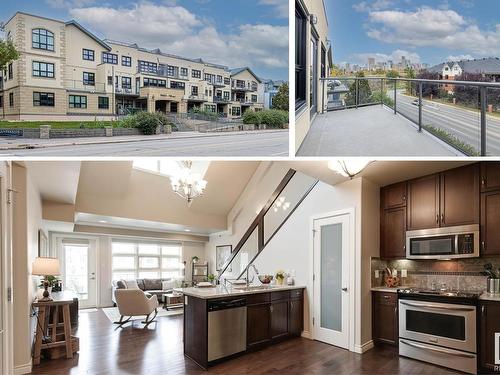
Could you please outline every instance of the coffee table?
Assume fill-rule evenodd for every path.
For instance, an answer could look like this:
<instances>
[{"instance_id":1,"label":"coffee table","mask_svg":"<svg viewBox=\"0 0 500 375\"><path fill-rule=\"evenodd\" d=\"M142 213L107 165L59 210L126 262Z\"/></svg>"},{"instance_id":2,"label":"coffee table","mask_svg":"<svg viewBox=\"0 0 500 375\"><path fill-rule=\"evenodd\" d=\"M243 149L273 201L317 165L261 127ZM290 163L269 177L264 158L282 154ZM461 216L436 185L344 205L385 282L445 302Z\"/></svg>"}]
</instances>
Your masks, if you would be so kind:
<instances>
[{"instance_id":1,"label":"coffee table","mask_svg":"<svg viewBox=\"0 0 500 375\"><path fill-rule=\"evenodd\" d=\"M170 309L183 307L183 295L179 293L175 292L172 292L168 293L162 294L163 301L164 303L164 307L167 311Z\"/></svg>"}]
</instances>

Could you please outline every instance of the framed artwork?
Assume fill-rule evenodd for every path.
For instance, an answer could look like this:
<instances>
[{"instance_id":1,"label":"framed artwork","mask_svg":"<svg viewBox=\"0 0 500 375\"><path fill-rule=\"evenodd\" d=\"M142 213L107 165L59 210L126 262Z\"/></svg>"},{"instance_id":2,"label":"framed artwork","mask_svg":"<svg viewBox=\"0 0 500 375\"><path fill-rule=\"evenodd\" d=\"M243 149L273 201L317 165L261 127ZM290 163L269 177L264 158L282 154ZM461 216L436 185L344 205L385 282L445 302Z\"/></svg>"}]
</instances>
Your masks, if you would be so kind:
<instances>
[{"instance_id":1,"label":"framed artwork","mask_svg":"<svg viewBox=\"0 0 500 375\"><path fill-rule=\"evenodd\" d=\"M50 257L50 253L49 252L47 236L46 235L42 229L39 229L38 236L38 256L41 257Z\"/></svg>"},{"instance_id":2,"label":"framed artwork","mask_svg":"<svg viewBox=\"0 0 500 375\"><path fill-rule=\"evenodd\" d=\"M216 271L220 271L229 259L231 255L232 249L232 245L223 245L219 246L216 246ZM227 270L229 272L233 271L232 270L232 266L229 266Z\"/></svg>"}]
</instances>

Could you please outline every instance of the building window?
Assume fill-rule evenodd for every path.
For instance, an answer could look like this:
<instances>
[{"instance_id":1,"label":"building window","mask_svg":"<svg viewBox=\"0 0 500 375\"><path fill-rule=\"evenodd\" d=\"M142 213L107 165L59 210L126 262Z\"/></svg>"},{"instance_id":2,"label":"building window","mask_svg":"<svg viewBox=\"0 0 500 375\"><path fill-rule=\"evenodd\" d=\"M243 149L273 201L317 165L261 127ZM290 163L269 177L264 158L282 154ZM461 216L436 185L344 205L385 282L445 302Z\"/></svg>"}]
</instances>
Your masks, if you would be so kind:
<instances>
[{"instance_id":1,"label":"building window","mask_svg":"<svg viewBox=\"0 0 500 375\"><path fill-rule=\"evenodd\" d=\"M33 29L32 34L32 47L36 49L40 49L45 50L54 51L54 34L48 30L37 28L39 29Z\"/></svg>"},{"instance_id":2,"label":"building window","mask_svg":"<svg viewBox=\"0 0 500 375\"><path fill-rule=\"evenodd\" d=\"M321 78L326 78L326 50L324 46L322 44L321 51Z\"/></svg>"},{"instance_id":3,"label":"building window","mask_svg":"<svg viewBox=\"0 0 500 375\"><path fill-rule=\"evenodd\" d=\"M131 67L131 57L127 56L122 56L121 61L122 66Z\"/></svg>"},{"instance_id":4,"label":"building window","mask_svg":"<svg viewBox=\"0 0 500 375\"><path fill-rule=\"evenodd\" d=\"M124 89L132 89L131 78L132 77L122 77L121 82L123 90Z\"/></svg>"},{"instance_id":5,"label":"building window","mask_svg":"<svg viewBox=\"0 0 500 375\"><path fill-rule=\"evenodd\" d=\"M13 93L9 93L9 106L12 107L14 106L14 95Z\"/></svg>"},{"instance_id":6,"label":"building window","mask_svg":"<svg viewBox=\"0 0 500 375\"><path fill-rule=\"evenodd\" d=\"M222 83L223 81L223 77L221 75L217 75L217 83Z\"/></svg>"},{"instance_id":7,"label":"building window","mask_svg":"<svg viewBox=\"0 0 500 375\"><path fill-rule=\"evenodd\" d=\"M13 63L10 63L8 66L8 78L9 80L13 79Z\"/></svg>"},{"instance_id":8,"label":"building window","mask_svg":"<svg viewBox=\"0 0 500 375\"><path fill-rule=\"evenodd\" d=\"M191 95L196 96L198 96L198 86L192 86L191 89Z\"/></svg>"},{"instance_id":9,"label":"building window","mask_svg":"<svg viewBox=\"0 0 500 375\"><path fill-rule=\"evenodd\" d=\"M117 65L118 63L118 56L119 55L106 52L103 52L102 55L102 63L106 63L113 64Z\"/></svg>"},{"instance_id":10,"label":"building window","mask_svg":"<svg viewBox=\"0 0 500 375\"><path fill-rule=\"evenodd\" d=\"M84 49L82 51L82 56L83 60L94 61L95 59L95 55L94 50Z\"/></svg>"},{"instance_id":11,"label":"building window","mask_svg":"<svg viewBox=\"0 0 500 375\"><path fill-rule=\"evenodd\" d=\"M182 262L182 245L178 243L146 242L140 241L112 240L112 266L113 280L144 278L181 278L184 265Z\"/></svg>"},{"instance_id":12,"label":"building window","mask_svg":"<svg viewBox=\"0 0 500 375\"><path fill-rule=\"evenodd\" d=\"M176 70L178 73L178 68L174 66L168 65L167 68L167 76L172 77L176 76Z\"/></svg>"},{"instance_id":13,"label":"building window","mask_svg":"<svg viewBox=\"0 0 500 375\"><path fill-rule=\"evenodd\" d=\"M207 73L205 73L204 76L204 80L210 83L213 83L214 81L214 75Z\"/></svg>"},{"instance_id":14,"label":"building window","mask_svg":"<svg viewBox=\"0 0 500 375\"><path fill-rule=\"evenodd\" d=\"M241 108L239 107L232 107L232 116L241 116Z\"/></svg>"},{"instance_id":15,"label":"building window","mask_svg":"<svg viewBox=\"0 0 500 375\"><path fill-rule=\"evenodd\" d=\"M230 92L226 91L225 90L223 94L224 96L224 100L229 101L230 99Z\"/></svg>"},{"instance_id":16,"label":"building window","mask_svg":"<svg viewBox=\"0 0 500 375\"><path fill-rule=\"evenodd\" d=\"M307 46L306 42L307 28L307 18L300 4L297 0L295 3L295 98L296 96L295 103L296 110L306 103L306 62Z\"/></svg>"},{"instance_id":17,"label":"building window","mask_svg":"<svg viewBox=\"0 0 500 375\"><path fill-rule=\"evenodd\" d=\"M170 88L175 89L183 89L185 88L185 84L184 82L172 81L170 83Z\"/></svg>"},{"instance_id":18,"label":"building window","mask_svg":"<svg viewBox=\"0 0 500 375\"><path fill-rule=\"evenodd\" d=\"M4 107L3 106L3 96L0 96L0 108Z\"/></svg>"},{"instance_id":19,"label":"building window","mask_svg":"<svg viewBox=\"0 0 500 375\"><path fill-rule=\"evenodd\" d=\"M84 85L88 85L95 86L95 74L90 72L83 72L83 83Z\"/></svg>"},{"instance_id":20,"label":"building window","mask_svg":"<svg viewBox=\"0 0 500 375\"><path fill-rule=\"evenodd\" d=\"M180 75L183 77L187 77L188 75L188 69L186 68L181 67L180 70Z\"/></svg>"},{"instance_id":21,"label":"building window","mask_svg":"<svg viewBox=\"0 0 500 375\"><path fill-rule=\"evenodd\" d=\"M236 80L236 87L239 88L244 88L242 89L246 88L246 85L244 80Z\"/></svg>"},{"instance_id":22,"label":"building window","mask_svg":"<svg viewBox=\"0 0 500 375\"><path fill-rule=\"evenodd\" d=\"M38 77L50 78L54 78L55 74L54 73L54 64L52 63L47 63L35 61L33 61L32 66L33 70L32 71L33 76Z\"/></svg>"},{"instance_id":23,"label":"building window","mask_svg":"<svg viewBox=\"0 0 500 375\"><path fill-rule=\"evenodd\" d=\"M209 104L205 104L205 109L208 111L215 113L216 111L216 105Z\"/></svg>"},{"instance_id":24,"label":"building window","mask_svg":"<svg viewBox=\"0 0 500 375\"><path fill-rule=\"evenodd\" d=\"M69 107L72 108L83 108L83 109L87 108L87 98L86 96L70 95L69 96Z\"/></svg>"},{"instance_id":25,"label":"building window","mask_svg":"<svg viewBox=\"0 0 500 375\"><path fill-rule=\"evenodd\" d=\"M99 95L98 100L98 108L101 109L109 109L109 98L107 97L100 97Z\"/></svg>"},{"instance_id":26,"label":"building window","mask_svg":"<svg viewBox=\"0 0 500 375\"><path fill-rule=\"evenodd\" d=\"M157 64L152 62L146 61L138 60L139 70L141 72L152 73L156 73L157 71Z\"/></svg>"},{"instance_id":27,"label":"building window","mask_svg":"<svg viewBox=\"0 0 500 375\"><path fill-rule=\"evenodd\" d=\"M199 78L197 79L201 78L201 71L199 70L192 69L192 78Z\"/></svg>"},{"instance_id":28,"label":"building window","mask_svg":"<svg viewBox=\"0 0 500 375\"><path fill-rule=\"evenodd\" d=\"M224 85L230 85L230 78L226 77L224 77Z\"/></svg>"},{"instance_id":29,"label":"building window","mask_svg":"<svg viewBox=\"0 0 500 375\"><path fill-rule=\"evenodd\" d=\"M113 85L113 76L107 76L107 84L109 85Z\"/></svg>"},{"instance_id":30,"label":"building window","mask_svg":"<svg viewBox=\"0 0 500 375\"><path fill-rule=\"evenodd\" d=\"M256 95L252 95L251 97L251 101L255 103L257 102L258 98L258 96Z\"/></svg>"},{"instance_id":31,"label":"building window","mask_svg":"<svg viewBox=\"0 0 500 375\"><path fill-rule=\"evenodd\" d=\"M54 93L33 92L33 106L45 106L54 107L55 99L54 101L55 96Z\"/></svg>"},{"instance_id":32,"label":"building window","mask_svg":"<svg viewBox=\"0 0 500 375\"><path fill-rule=\"evenodd\" d=\"M148 86L155 87L165 87L166 89L166 80L161 80L148 78L144 78L144 87L150 87Z\"/></svg>"}]
</instances>

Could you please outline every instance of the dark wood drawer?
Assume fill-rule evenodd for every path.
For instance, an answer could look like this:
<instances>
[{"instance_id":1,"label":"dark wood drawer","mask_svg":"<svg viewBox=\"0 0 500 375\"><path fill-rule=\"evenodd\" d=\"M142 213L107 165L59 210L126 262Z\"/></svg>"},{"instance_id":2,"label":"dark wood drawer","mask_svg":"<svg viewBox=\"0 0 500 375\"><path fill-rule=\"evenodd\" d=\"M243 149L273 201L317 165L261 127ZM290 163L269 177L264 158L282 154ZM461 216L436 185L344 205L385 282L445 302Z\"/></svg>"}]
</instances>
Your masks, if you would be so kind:
<instances>
[{"instance_id":1,"label":"dark wood drawer","mask_svg":"<svg viewBox=\"0 0 500 375\"><path fill-rule=\"evenodd\" d=\"M290 298L290 294L288 290L286 291L272 292L271 295L271 299L272 301L287 300Z\"/></svg>"},{"instance_id":2,"label":"dark wood drawer","mask_svg":"<svg viewBox=\"0 0 500 375\"><path fill-rule=\"evenodd\" d=\"M397 293L387 292L375 292L375 299L376 303L383 304L389 304L393 305L397 303L398 298Z\"/></svg>"},{"instance_id":3,"label":"dark wood drawer","mask_svg":"<svg viewBox=\"0 0 500 375\"><path fill-rule=\"evenodd\" d=\"M291 290L290 293L290 298L293 299L302 299L303 297L303 289L298 289L294 290Z\"/></svg>"},{"instance_id":4,"label":"dark wood drawer","mask_svg":"<svg viewBox=\"0 0 500 375\"><path fill-rule=\"evenodd\" d=\"M271 298L270 293L259 293L255 294L247 295L247 305L257 304L266 303L270 302Z\"/></svg>"}]
</instances>

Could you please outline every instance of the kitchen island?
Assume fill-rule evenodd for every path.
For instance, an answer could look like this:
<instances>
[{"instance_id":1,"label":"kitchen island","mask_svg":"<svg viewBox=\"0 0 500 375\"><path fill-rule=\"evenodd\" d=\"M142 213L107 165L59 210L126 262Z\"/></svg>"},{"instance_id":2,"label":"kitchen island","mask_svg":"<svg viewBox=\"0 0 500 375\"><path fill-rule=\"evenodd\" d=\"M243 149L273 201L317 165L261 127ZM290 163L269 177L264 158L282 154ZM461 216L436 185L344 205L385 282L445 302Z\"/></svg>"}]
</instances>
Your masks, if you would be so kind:
<instances>
[{"instance_id":1,"label":"kitchen island","mask_svg":"<svg viewBox=\"0 0 500 375\"><path fill-rule=\"evenodd\" d=\"M259 349L283 340L301 335L303 328L303 293L305 286L253 286L238 288L221 286L205 288L183 288L175 290L183 294L184 312L184 354L205 369L222 361L253 350Z\"/></svg>"}]
</instances>

